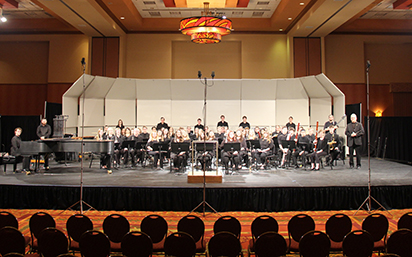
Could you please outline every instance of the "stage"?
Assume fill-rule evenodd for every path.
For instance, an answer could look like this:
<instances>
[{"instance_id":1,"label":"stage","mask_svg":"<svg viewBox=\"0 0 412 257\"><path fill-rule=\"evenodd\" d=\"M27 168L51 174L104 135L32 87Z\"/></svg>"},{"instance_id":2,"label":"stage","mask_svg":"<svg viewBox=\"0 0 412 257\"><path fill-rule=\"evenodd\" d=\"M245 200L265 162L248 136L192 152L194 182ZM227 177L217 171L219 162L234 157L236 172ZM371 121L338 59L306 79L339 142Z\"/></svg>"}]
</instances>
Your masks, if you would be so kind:
<instances>
[{"instance_id":1,"label":"stage","mask_svg":"<svg viewBox=\"0 0 412 257\"><path fill-rule=\"evenodd\" d=\"M361 169L349 169L347 159L345 165L340 160L333 169L326 167L318 171L291 168L251 171L245 167L231 175L223 174L222 183L206 183L206 201L219 211L269 211L357 209L368 195L368 159L363 157ZM190 166L185 173L171 173L168 165L163 169L153 169L149 167L141 167L112 169L112 174L108 174L106 170L100 169L98 160L89 169L89 161L85 161L83 171L84 201L100 210L152 210L191 211L203 198L203 183L188 183L188 175L192 170ZM8 165L6 175L2 171L0 193L0 208L30 208L65 209L79 200L81 169L80 162L71 162L66 165L50 161L50 170L41 170L28 176L24 173L12 174L12 165ZM372 196L386 208L393 209L412 208L412 166L380 159L371 158L371 174Z\"/></svg>"}]
</instances>

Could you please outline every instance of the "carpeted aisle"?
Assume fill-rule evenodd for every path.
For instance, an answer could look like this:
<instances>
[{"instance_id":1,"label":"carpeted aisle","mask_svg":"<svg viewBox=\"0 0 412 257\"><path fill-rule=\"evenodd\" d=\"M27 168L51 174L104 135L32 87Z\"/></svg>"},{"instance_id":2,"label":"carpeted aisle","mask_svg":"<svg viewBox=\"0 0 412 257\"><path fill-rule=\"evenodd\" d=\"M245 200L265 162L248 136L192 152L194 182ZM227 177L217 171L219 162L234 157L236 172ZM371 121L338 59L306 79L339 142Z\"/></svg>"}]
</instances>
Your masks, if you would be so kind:
<instances>
[{"instance_id":1,"label":"carpeted aisle","mask_svg":"<svg viewBox=\"0 0 412 257\"><path fill-rule=\"evenodd\" d=\"M208 240L213 234L213 224L220 216L230 215L236 217L240 222L242 226L241 239L244 253L247 253L248 242L251 237L250 227L253 220L260 215L269 215L274 217L279 223L279 233L287 238L287 224L291 217L299 213L305 213L309 215L315 220L316 226L316 230L325 231L325 223L330 216L336 213L343 213L347 215L352 219L353 225L353 230L361 229L362 220L369 214L365 211L359 211L355 217L354 215L356 211L318 211L314 212L275 212L271 213L255 212L235 212L209 213L204 217L202 213L197 212L192 214L199 216L204 221L206 230L204 235ZM102 224L105 217L113 213L117 213L126 217L129 221L131 226L131 230L139 230L140 223L143 218L150 214L157 214L163 216L168 223L170 233L177 231L177 224L180 218L188 214L188 212L154 212L132 211L88 211L83 214L88 216L93 222L95 230L103 231ZM58 228L66 232L66 222L69 217L79 211L48 210L33 210L35 209L23 210L8 209L0 211L8 211L15 215L19 222L19 228L24 235L30 235L29 226L29 220L32 214L41 211L47 212L55 218ZM389 229L388 236L397 229L397 220L405 213L412 211L412 209L404 209L402 210L378 211L387 217L389 221ZM291 254L287 256L300 256L297 254ZM330 256L343 256L340 254L334 254Z\"/></svg>"}]
</instances>

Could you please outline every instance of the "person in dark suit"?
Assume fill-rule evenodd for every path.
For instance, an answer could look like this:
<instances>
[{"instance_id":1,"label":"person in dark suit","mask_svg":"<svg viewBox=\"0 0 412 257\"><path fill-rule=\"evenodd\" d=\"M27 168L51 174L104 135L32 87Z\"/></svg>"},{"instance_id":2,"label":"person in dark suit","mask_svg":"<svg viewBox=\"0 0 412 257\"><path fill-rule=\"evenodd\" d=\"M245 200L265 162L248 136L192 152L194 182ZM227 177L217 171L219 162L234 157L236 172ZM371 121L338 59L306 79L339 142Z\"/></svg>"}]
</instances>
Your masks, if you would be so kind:
<instances>
[{"instance_id":1,"label":"person in dark suit","mask_svg":"<svg viewBox=\"0 0 412 257\"><path fill-rule=\"evenodd\" d=\"M51 134L51 129L50 125L47 124L47 119L43 118L41 121L41 123L37 128L37 129L36 133L40 140L43 140L49 138ZM44 157L44 166L47 171L49 168L49 154L45 154Z\"/></svg>"},{"instance_id":2,"label":"person in dark suit","mask_svg":"<svg viewBox=\"0 0 412 257\"><path fill-rule=\"evenodd\" d=\"M361 166L361 154L359 151L362 145L362 136L365 134L364 129L361 123L357 121L357 115L353 113L350 117L352 122L348 124L346 128L345 133L347 137L347 144L349 148L349 154L350 162L349 160L350 168L354 168L354 163L353 156L355 150L356 152L356 156L357 164L356 168L360 168Z\"/></svg>"}]
</instances>

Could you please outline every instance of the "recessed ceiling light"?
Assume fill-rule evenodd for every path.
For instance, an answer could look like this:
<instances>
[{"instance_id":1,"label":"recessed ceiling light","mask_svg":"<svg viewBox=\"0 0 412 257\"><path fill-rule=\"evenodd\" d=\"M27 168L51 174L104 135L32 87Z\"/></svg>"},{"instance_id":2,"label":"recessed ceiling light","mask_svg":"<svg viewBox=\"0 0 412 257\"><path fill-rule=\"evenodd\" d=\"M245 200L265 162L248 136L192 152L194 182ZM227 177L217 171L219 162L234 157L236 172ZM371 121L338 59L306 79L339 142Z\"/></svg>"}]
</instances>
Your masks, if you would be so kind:
<instances>
[{"instance_id":1,"label":"recessed ceiling light","mask_svg":"<svg viewBox=\"0 0 412 257\"><path fill-rule=\"evenodd\" d=\"M123 20L126 18L123 16L121 16L120 19Z\"/></svg>"},{"instance_id":2,"label":"recessed ceiling light","mask_svg":"<svg viewBox=\"0 0 412 257\"><path fill-rule=\"evenodd\" d=\"M301 2L300 5L302 6L306 3L303 2Z\"/></svg>"},{"instance_id":3,"label":"recessed ceiling light","mask_svg":"<svg viewBox=\"0 0 412 257\"><path fill-rule=\"evenodd\" d=\"M283 31L282 27L280 30L279 28L279 31Z\"/></svg>"},{"instance_id":4,"label":"recessed ceiling light","mask_svg":"<svg viewBox=\"0 0 412 257\"><path fill-rule=\"evenodd\" d=\"M291 16L290 18L289 16L288 20L292 20Z\"/></svg>"}]
</instances>

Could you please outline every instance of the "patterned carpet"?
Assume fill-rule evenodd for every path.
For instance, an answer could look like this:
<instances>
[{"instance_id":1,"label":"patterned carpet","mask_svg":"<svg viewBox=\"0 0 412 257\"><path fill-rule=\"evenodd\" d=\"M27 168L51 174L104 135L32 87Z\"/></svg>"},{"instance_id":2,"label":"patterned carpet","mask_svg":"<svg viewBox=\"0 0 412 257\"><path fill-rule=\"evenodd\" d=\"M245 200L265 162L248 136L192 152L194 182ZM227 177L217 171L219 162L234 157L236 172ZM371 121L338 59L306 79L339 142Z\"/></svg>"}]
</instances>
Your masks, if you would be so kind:
<instances>
[{"instance_id":1,"label":"patterned carpet","mask_svg":"<svg viewBox=\"0 0 412 257\"><path fill-rule=\"evenodd\" d=\"M352 220L353 226L353 230L360 229L363 220L368 214L366 211L360 210L355 217L355 211L327 211L305 212L279 212L275 213L249 212L240 212L206 213L205 217L200 213L192 213L202 218L205 224L205 236L208 240L213 234L213 224L220 216L230 215L238 218L242 226L241 241L244 253L247 253L247 248L248 242L251 237L251 224L254 219L261 215L270 215L278 221L279 225L279 233L287 238L287 224L291 217L299 213L305 213L309 215L315 220L316 226L316 230L325 231L325 223L330 216L336 213L343 213L349 216ZM15 215L19 222L19 228L24 235L30 235L29 228L29 220L32 215L39 211L43 211L48 213L54 217L58 228L65 232L67 231L65 225L68 218L72 215L79 212L73 211L51 210L17 210L13 209L3 210L0 211L8 211ZM126 217L129 221L131 226L131 230L139 230L140 223L143 218L154 212L133 211L111 212L113 211L93 211L84 212L93 222L95 230L102 231L102 224L105 217L113 213L117 213ZM380 211L378 211L387 217L389 221L389 235L397 229L397 221L404 213L411 212L412 209ZM168 223L170 233L177 231L177 224L180 218L188 214L187 212L156 212L154 213L164 217ZM342 256L342 254L331 254L331 256ZM290 254L287 256L300 256L297 254Z\"/></svg>"}]
</instances>

